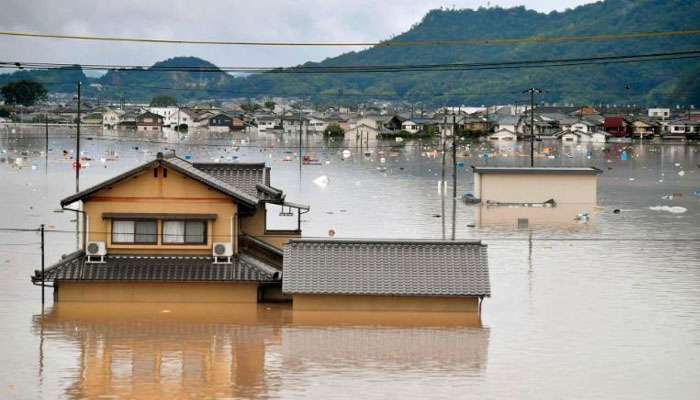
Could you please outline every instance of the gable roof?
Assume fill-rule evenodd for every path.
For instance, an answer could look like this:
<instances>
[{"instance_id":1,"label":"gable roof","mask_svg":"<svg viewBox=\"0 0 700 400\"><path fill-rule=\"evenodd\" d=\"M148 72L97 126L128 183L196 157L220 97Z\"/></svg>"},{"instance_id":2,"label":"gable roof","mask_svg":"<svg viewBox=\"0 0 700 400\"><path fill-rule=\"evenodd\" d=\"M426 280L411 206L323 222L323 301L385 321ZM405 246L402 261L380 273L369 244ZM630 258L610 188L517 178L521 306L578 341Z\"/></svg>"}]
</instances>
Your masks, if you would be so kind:
<instances>
[{"instance_id":1,"label":"gable roof","mask_svg":"<svg viewBox=\"0 0 700 400\"><path fill-rule=\"evenodd\" d=\"M76 201L85 199L100 190L115 184L125 179L145 170L160 166L174 170L202 183L249 206L253 207L257 206L259 199L255 196L248 193L230 184L195 167L189 162L174 156L165 156L159 152L156 159L145 163L105 181L63 199L60 203L62 207L70 204Z\"/></svg>"},{"instance_id":2,"label":"gable roof","mask_svg":"<svg viewBox=\"0 0 700 400\"><path fill-rule=\"evenodd\" d=\"M283 292L301 294L389 295L404 296L490 296L490 290L487 254L487 247L478 241L363 240L312 239L290 240L284 247L283 270Z\"/></svg>"}]
</instances>

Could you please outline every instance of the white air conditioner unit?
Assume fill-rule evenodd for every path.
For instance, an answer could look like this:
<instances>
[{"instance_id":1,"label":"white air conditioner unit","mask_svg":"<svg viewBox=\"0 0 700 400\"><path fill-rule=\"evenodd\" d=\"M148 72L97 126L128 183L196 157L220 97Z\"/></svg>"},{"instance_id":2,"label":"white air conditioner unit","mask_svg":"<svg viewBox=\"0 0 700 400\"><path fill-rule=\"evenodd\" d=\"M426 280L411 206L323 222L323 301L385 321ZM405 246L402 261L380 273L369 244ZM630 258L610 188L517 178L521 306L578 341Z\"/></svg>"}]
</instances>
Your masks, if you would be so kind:
<instances>
[{"instance_id":1,"label":"white air conditioner unit","mask_svg":"<svg viewBox=\"0 0 700 400\"><path fill-rule=\"evenodd\" d=\"M229 242L215 242L212 249L213 253L214 263L231 263L231 259L233 255L233 244Z\"/></svg>"},{"instance_id":2,"label":"white air conditioner unit","mask_svg":"<svg viewBox=\"0 0 700 400\"><path fill-rule=\"evenodd\" d=\"M89 263L105 263L104 258L107 254L106 247L106 243L103 241L92 241L87 243L86 249L87 261Z\"/></svg>"}]
</instances>

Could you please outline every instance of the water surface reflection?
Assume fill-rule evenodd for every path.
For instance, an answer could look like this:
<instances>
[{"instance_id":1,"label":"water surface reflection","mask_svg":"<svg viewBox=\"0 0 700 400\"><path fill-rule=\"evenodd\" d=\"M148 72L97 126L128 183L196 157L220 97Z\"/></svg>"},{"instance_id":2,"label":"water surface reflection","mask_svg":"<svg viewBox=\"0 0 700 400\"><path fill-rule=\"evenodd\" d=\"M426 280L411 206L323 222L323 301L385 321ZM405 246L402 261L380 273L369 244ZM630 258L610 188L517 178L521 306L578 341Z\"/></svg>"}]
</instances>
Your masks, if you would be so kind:
<instances>
[{"instance_id":1,"label":"water surface reflection","mask_svg":"<svg viewBox=\"0 0 700 400\"><path fill-rule=\"evenodd\" d=\"M357 313L294 312L286 305L172 304L105 304L61 303L34 317L33 330L40 338L39 362L42 366L52 363L44 357L53 348L73 347L76 358L72 374L64 376L65 388L61 396L76 398L114 397L119 398L162 397L166 398L219 397L249 398L306 392L310 381L316 381L320 375L341 375L350 371L399 375L407 377L417 374L429 375L445 371L476 376L482 373L487 361L489 330L482 327L477 314Z\"/></svg>"}]
</instances>

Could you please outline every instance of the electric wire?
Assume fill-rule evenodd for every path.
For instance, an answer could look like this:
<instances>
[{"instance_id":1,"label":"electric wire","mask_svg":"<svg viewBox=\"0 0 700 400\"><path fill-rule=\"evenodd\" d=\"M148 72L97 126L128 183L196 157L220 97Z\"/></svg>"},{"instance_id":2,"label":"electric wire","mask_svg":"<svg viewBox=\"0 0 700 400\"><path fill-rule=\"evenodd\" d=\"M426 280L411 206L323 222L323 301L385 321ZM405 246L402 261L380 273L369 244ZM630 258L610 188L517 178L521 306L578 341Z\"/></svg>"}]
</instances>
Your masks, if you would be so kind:
<instances>
[{"instance_id":1,"label":"electric wire","mask_svg":"<svg viewBox=\"0 0 700 400\"><path fill-rule=\"evenodd\" d=\"M700 35L700 30L692 29L688 30L666 31L631 32L610 34L587 35L551 36L536 36L520 38L490 38L456 39L405 40L390 40L375 42L320 42L316 41L306 42L278 41L209 40L175 39L86 35L76 35L26 32L6 31L1 31L0 36L49 39L109 42L143 43L154 44L216 45L237 46L265 46L288 47L367 47L371 46L384 47L463 45L494 45L535 44L570 42L588 42L662 38Z\"/></svg>"}]
</instances>

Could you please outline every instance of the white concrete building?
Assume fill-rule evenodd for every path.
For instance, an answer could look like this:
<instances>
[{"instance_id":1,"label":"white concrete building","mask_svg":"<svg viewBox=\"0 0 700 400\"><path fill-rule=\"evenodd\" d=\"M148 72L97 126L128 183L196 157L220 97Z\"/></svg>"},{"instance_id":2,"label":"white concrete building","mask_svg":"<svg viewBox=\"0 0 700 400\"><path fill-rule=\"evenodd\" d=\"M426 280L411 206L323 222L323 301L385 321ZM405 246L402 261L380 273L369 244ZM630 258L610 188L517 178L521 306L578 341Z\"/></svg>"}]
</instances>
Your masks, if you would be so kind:
<instances>
[{"instance_id":1,"label":"white concrete building","mask_svg":"<svg viewBox=\"0 0 700 400\"><path fill-rule=\"evenodd\" d=\"M664 120L669 118L670 116L670 109L668 108L649 108L648 111L648 116L652 118L656 118Z\"/></svg>"}]
</instances>

